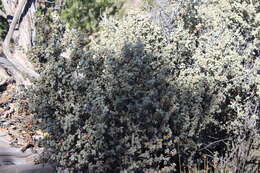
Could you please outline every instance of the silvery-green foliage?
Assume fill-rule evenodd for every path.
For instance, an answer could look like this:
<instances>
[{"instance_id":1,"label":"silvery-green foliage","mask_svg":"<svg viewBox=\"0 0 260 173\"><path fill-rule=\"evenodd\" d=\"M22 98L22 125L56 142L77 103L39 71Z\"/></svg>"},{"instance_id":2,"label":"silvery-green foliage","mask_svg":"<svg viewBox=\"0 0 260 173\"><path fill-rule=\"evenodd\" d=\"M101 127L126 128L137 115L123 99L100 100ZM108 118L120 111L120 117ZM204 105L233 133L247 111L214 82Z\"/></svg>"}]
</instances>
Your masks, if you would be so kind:
<instances>
[{"instance_id":1,"label":"silvery-green foliage","mask_svg":"<svg viewBox=\"0 0 260 173\"><path fill-rule=\"evenodd\" d=\"M254 150L248 148L240 144L239 140L246 138L246 141L254 141L255 145L259 147L259 143L256 142L259 140L259 111L253 111L259 109L259 47L259 14L256 10L260 3L253 1L249 2L245 1L234 1L230 2L225 0L221 1L201 1L195 7L196 12L200 22L194 27L194 33L197 37L195 41L197 49L192 55L195 59L195 66L190 69L186 69L183 74L187 80L180 79L180 83L191 85L194 82L198 82L206 79L207 85L208 93L212 92L211 106L209 107L209 113L214 115L214 117L219 123L218 127L228 134L229 138L237 143L229 151L233 151L239 148L248 149L251 154ZM243 164L233 162L239 160L247 161L246 157L252 158L244 153L244 155L228 156L235 159L229 163L236 166L237 171L244 172L252 172ZM174 35L178 35L173 29Z\"/></svg>"},{"instance_id":2,"label":"silvery-green foliage","mask_svg":"<svg viewBox=\"0 0 260 173\"><path fill-rule=\"evenodd\" d=\"M61 173L63 167L72 172L83 170L99 172L114 170L136 171L149 169L154 170L159 170L163 165L163 169L174 170L174 163L170 162L171 152L174 156L175 147L171 140L171 131L166 123L161 123L162 121L167 121L169 112L168 108L160 108L160 104L166 103L159 103L161 90L167 85L163 80L164 73L168 73L163 67L160 71L161 62L156 63L156 57L150 58L150 53L144 50L144 43L136 41L136 43L126 42L117 56L110 56L105 49L98 51L85 51L78 49L73 49L69 59L62 56L63 46L58 49L53 49L52 54L46 54L47 61L42 72L42 79L35 84L30 101L30 110L35 113L35 117L41 121L39 127L49 132L52 137L45 141L47 145L57 151L53 154L52 159L58 161ZM52 39L68 48L76 46L78 48L78 44L70 41L72 45L68 44L66 31L63 35L53 35ZM156 104L153 106L152 98ZM155 116L157 120L151 121ZM163 152L165 146L168 150ZM68 40L74 40L72 36ZM130 90L134 92L128 95ZM148 142L152 139L152 143ZM145 96L147 92L149 95ZM157 68L158 70L152 71Z\"/></svg>"},{"instance_id":3,"label":"silvery-green foliage","mask_svg":"<svg viewBox=\"0 0 260 173\"><path fill-rule=\"evenodd\" d=\"M203 161L202 154L212 155L217 151L222 159L227 153L235 159L227 161L226 167L231 168L234 164L238 172L252 172L255 166L243 164L251 158L252 148L244 149L249 145L259 145L259 103L259 38L259 15L256 11L257 3L234 0L202 1L187 1L181 8L170 30L167 30L167 39L163 28L154 21L154 12L133 12L119 20L114 18L104 18L102 24L98 39L92 41L88 50L81 46L80 41L75 31L60 30L58 26L54 28L46 48L37 48L36 55L42 55L46 61L40 62L42 77L28 94L30 98L29 103L30 111L34 113L39 127L49 132L50 136L44 143L55 151L51 159L57 161L60 172L150 172L154 171L175 172L180 158L183 164L192 164L198 161Z\"/></svg>"},{"instance_id":4,"label":"silvery-green foliage","mask_svg":"<svg viewBox=\"0 0 260 173\"><path fill-rule=\"evenodd\" d=\"M185 28L186 29L190 31L194 30L194 27L200 22L200 18L197 14L196 5L197 7L200 1L189 0L183 1L185 0L153 0L151 4L150 12L154 23L161 27L160 28L165 40L170 41L170 36L174 31L174 29L179 26L177 25L183 24Z\"/></svg>"},{"instance_id":5,"label":"silvery-green foliage","mask_svg":"<svg viewBox=\"0 0 260 173\"><path fill-rule=\"evenodd\" d=\"M214 152L217 147L225 148L224 142L226 137L229 141L236 141L247 133L247 137L254 136L254 144L259 138L259 129L257 125L259 122L259 112L248 114L254 109L258 110L259 94L259 49L259 13L257 13L257 2L224 1L226 0L211 2L206 1L188 2L180 10L178 20L172 21L171 32L166 34L167 39L165 39L165 29L168 31L169 26L159 25L154 20L154 11L148 14L143 14L144 17L136 16L129 16L123 20L120 24L112 19L108 21L104 20L102 25L106 28L102 35L100 45L102 48L107 47L112 48L111 56L116 56L124 44L125 40L135 42L138 40L144 43L144 49L159 57L157 61L163 64L162 66L177 72L168 76L164 74L164 78L171 82L171 86L175 88L181 88L181 95L177 98L179 106L172 121L174 125L171 127L174 132L185 139L192 139L188 145L184 148L185 152L191 148L201 146L201 150ZM157 16L159 22L164 22L168 15L172 13L168 8L159 11L165 15ZM207 148L207 144L214 143L216 141L222 141ZM185 89L191 94L187 97L188 94L183 94ZM251 122L250 129L244 122ZM194 141L198 144L192 145ZM249 153L253 152L252 147ZM170 100L175 101L174 97ZM147 25L143 23L151 23ZM253 128L256 130L248 130ZM231 150L239 146L235 146ZM153 19L152 22L149 17Z\"/></svg>"}]
</instances>

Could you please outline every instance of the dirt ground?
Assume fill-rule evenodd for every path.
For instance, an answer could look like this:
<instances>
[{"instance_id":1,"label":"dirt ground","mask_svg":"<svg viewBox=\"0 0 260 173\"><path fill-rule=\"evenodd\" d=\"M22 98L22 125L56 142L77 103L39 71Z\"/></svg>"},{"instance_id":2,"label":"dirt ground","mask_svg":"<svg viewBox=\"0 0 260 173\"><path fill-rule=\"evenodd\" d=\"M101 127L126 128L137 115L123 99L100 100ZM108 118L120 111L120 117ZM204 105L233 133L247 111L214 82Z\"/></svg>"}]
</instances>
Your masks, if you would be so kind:
<instances>
[{"instance_id":1,"label":"dirt ground","mask_svg":"<svg viewBox=\"0 0 260 173\"><path fill-rule=\"evenodd\" d=\"M39 148L35 143L33 138L39 138L44 136L40 131L33 132L31 122L31 116L26 113L17 111L18 106L17 101L15 97L16 93L16 88L14 84L15 83L7 82L0 85L0 172L3 173L51 173L56 171L51 165L42 163L40 160L40 157L44 150L43 148Z\"/></svg>"}]
</instances>

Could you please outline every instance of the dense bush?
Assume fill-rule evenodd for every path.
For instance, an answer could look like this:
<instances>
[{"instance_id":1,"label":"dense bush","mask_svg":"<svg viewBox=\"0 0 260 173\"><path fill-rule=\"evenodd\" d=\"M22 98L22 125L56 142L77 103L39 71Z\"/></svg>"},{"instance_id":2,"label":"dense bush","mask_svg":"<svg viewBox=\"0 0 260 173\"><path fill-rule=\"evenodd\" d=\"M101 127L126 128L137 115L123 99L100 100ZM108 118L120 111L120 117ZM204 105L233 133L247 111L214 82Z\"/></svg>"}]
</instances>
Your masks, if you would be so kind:
<instances>
[{"instance_id":1,"label":"dense bush","mask_svg":"<svg viewBox=\"0 0 260 173\"><path fill-rule=\"evenodd\" d=\"M63 141L64 146L61 151L57 149L61 147L57 145L53 146L57 152L53 156L55 160L61 160L61 166L67 166L75 169L82 168L103 172L105 170L121 170L125 169L132 170L149 168L151 164L159 169L161 163L160 154L163 146L156 146L169 144L168 151L168 155L173 148L169 139L171 135L169 129L165 125L159 123L164 118L159 114L165 114L158 112L164 110L158 110L156 115L150 111L149 105L151 105L149 98L160 99L159 95L160 89L155 93L150 96L144 97L145 93L153 89L153 85L163 88L166 84L163 80L163 74L159 75L158 78L162 83L155 79L151 67L156 68L160 63L146 55L141 42L134 45L128 44L121 52L125 52L125 56L122 55L122 59L114 57L108 57L106 51L98 53L87 52L77 49L72 49L72 55L70 60L60 57L62 50L62 44L66 47L78 47L75 42L71 44L73 36L69 33L65 33L64 38L62 43L58 40L53 44L54 39L50 39L50 47L45 48L46 67L42 74L42 80L36 83L34 90L31 94L31 111L37 113L36 118L41 118L43 122L40 125L52 135L59 136L58 141L53 138L47 141L51 146L61 140ZM122 85L130 84L138 93L131 93L134 95L125 95L128 89L120 90L120 82L111 80L111 79L117 79L122 80ZM164 164L169 167L173 167L168 160L170 156L164 156L166 161ZM141 69L147 65L147 74L139 74ZM60 115L60 121L47 115L52 115L55 114ZM129 108L125 108L123 104L129 99ZM149 160L151 155L156 158L158 157L158 161ZM136 54L136 58L132 60L129 56L133 53ZM153 122L151 116L157 116L157 122ZM153 126L158 126L158 132L154 131ZM155 138L152 144L148 143L151 138ZM121 74L117 74L117 70L124 70ZM163 136L168 138L161 142ZM148 149L153 145L155 149ZM73 153L69 150L73 146ZM134 112L138 111L142 111L137 114ZM143 102L144 105L137 106ZM57 39L58 35L53 35ZM39 54L35 57L43 56ZM60 69L56 71L58 65ZM116 75L121 75L121 79ZM141 146L146 142L146 146ZM154 64L148 65L153 62L154 60ZM136 98L136 101L131 99ZM64 153L68 151L67 155Z\"/></svg>"},{"instance_id":2,"label":"dense bush","mask_svg":"<svg viewBox=\"0 0 260 173\"><path fill-rule=\"evenodd\" d=\"M203 160L202 154L206 154L210 162L220 170L229 170L233 172L253 172L256 166L245 163L252 160L253 145L259 147L259 68L259 39L259 19L255 3L222 0L218 1L192 3L188 1L182 4L173 2L173 7L180 6L179 10L171 15L163 15L172 12L167 9L154 7L151 12L144 12L132 13L120 20L113 18L105 18L101 26L100 39L92 42L88 51L81 44L76 32L66 30L58 25L52 26L53 33L44 48L36 48L32 59L38 64L42 76L27 94L30 110L35 116L35 125L51 134L43 143L53 149L52 159L58 163L60 172L128 172L149 172L156 171L173 172L181 169L179 161L191 167L198 162L198 167ZM158 10L165 10L161 16L157 15ZM157 21L168 22L158 26ZM174 16L173 21L166 16Z\"/></svg>"}]
</instances>

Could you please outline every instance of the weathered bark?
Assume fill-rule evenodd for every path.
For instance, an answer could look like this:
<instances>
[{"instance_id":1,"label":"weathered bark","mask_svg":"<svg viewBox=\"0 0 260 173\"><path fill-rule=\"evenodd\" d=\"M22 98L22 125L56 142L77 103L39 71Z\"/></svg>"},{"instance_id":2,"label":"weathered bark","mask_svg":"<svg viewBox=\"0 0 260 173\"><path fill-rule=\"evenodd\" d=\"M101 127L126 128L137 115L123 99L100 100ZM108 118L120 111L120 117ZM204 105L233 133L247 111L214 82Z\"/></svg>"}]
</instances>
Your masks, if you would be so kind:
<instances>
[{"instance_id":1,"label":"weathered bark","mask_svg":"<svg viewBox=\"0 0 260 173\"><path fill-rule=\"evenodd\" d=\"M3 51L7 59L0 58L0 64L9 70L12 74L18 84L28 84L32 78L36 78L39 76L34 70L33 66L28 59L26 54L31 47L35 38L35 28L36 6L36 0L3 0L2 3L4 7L4 12L7 18L12 18L12 21L10 25L9 30L4 41L3 46ZM10 46L11 38L14 42L14 45L12 47L12 52Z\"/></svg>"}]
</instances>

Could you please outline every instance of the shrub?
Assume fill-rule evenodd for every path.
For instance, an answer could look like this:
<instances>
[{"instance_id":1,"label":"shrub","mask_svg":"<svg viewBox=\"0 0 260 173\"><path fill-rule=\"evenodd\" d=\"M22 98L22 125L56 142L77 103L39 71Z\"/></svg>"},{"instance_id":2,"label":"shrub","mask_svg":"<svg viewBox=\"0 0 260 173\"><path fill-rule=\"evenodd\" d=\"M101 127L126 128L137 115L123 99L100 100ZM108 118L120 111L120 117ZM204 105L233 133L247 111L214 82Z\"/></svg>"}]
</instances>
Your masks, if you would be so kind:
<instances>
[{"instance_id":1,"label":"shrub","mask_svg":"<svg viewBox=\"0 0 260 173\"><path fill-rule=\"evenodd\" d=\"M163 80L163 70L159 70L156 79L151 68L158 68L161 64L154 59L149 57L147 53L143 50L143 43L140 42L135 44L129 43L120 51L123 55L116 57L110 57L107 51L95 52L79 50L76 42L70 45L71 39L74 38L69 31L59 40L58 35L53 35L56 40L55 44L59 49L53 46L51 37L50 42L50 47L47 47L45 54L46 61L42 73L43 78L35 83L34 89L30 93L30 109L41 122L39 126L50 133L53 138L46 140L47 144L52 147L57 151L53 156L53 160L59 160L60 167L66 167L71 171L87 170L91 171L99 172L115 170L122 170L135 171L153 168L158 170L163 164L172 170L174 166L169 160L169 156L172 151L174 155L174 148L170 139L171 133L167 124L159 123L164 119L161 115L168 114L161 110L155 112L156 106L151 111L149 107L152 103L150 99L160 100L160 90L168 85ZM69 60L61 56L63 50L61 45L67 45L63 47L72 47L72 54ZM128 96L127 93L131 87L134 92ZM158 86L157 92L152 92L154 86ZM167 146L167 152L162 152L163 146ZM54 144L59 141L63 143L62 146ZM153 116L157 116L155 121L151 121ZM150 92L150 96L145 97L143 96ZM133 53L136 58L130 59ZM128 105L124 106L124 102L129 102ZM145 70L141 75L140 70ZM158 108L160 103L156 101ZM150 138L154 141L149 143ZM147 69L141 69L147 66ZM122 71L117 74L118 70ZM157 127L156 131L153 126ZM163 155L160 153L168 153Z\"/></svg>"},{"instance_id":2,"label":"shrub","mask_svg":"<svg viewBox=\"0 0 260 173\"><path fill-rule=\"evenodd\" d=\"M61 17L64 22L68 23L75 28L76 28L82 31L91 33L93 32L97 32L99 22L101 19L102 14L106 12L110 15L113 15L118 12L123 3L122 2L124 1L106 0L87 0L89 1L81 0L66 0L61 12Z\"/></svg>"},{"instance_id":3,"label":"shrub","mask_svg":"<svg viewBox=\"0 0 260 173\"><path fill-rule=\"evenodd\" d=\"M35 116L35 125L51 134L44 142L46 146L51 147L54 151L51 159L57 161L60 172L149 172L156 171L173 172L182 169L179 161L191 168L198 161L200 166L203 154L209 155L212 164L215 160L210 157L220 158L217 164L219 169L241 172L253 172L256 166L247 164L247 161L252 160L253 145L259 146L259 109L259 68L258 51L259 39L258 20L256 10L256 3L222 1L202 2L195 4L187 2L182 5L171 24L170 29L165 32L165 26L159 27L154 21L154 11L133 13L120 20L113 18L105 18L101 26L100 36L98 40L92 42L89 49L82 47L76 32L54 27L54 32L44 50L38 48L34 55L34 59L42 57L47 61L34 61L41 65L41 77L27 94L30 110ZM225 161L221 166L221 159Z\"/></svg>"}]
</instances>

